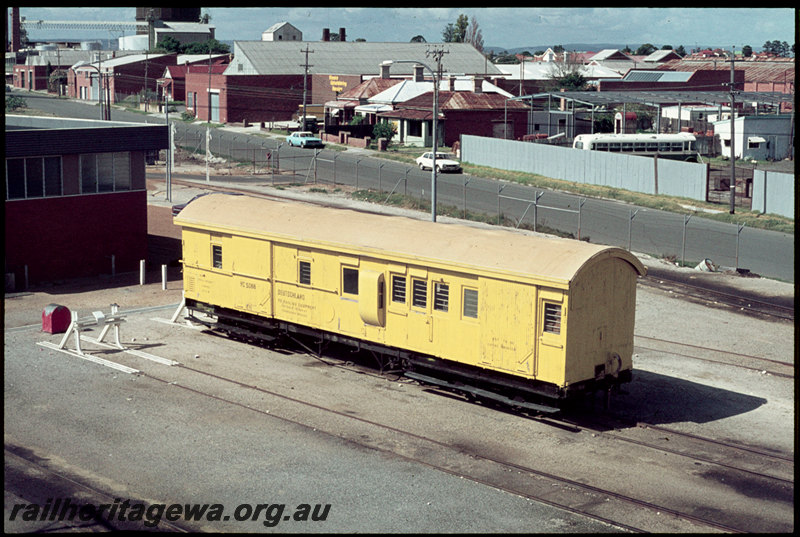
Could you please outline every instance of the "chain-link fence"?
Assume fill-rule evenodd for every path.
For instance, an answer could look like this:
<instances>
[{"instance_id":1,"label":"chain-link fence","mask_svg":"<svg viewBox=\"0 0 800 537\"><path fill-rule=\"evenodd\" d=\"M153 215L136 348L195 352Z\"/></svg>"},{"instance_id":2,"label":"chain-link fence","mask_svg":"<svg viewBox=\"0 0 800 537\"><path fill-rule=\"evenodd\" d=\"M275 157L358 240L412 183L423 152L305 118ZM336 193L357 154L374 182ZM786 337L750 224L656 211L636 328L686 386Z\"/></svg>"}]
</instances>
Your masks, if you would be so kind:
<instances>
[{"instance_id":1,"label":"chain-link fence","mask_svg":"<svg viewBox=\"0 0 800 537\"><path fill-rule=\"evenodd\" d=\"M759 260L765 255L753 245L759 238L746 236L756 230L701 218L702 214L687 216L649 209L636 209L622 204L462 174L436 174L437 214L469 219L616 246L690 265L711 258L716 265L760 271ZM277 139L263 139L242 134L214 132L207 142L205 132L187 132L175 136L175 145L204 159L208 143L211 158L224 159L230 175L248 175L267 176L273 184L331 185L335 188L349 187L371 201L403 205L430 212L431 173L408 164L369 156L329 150L293 148ZM793 282L793 244L790 238L786 248L779 249L778 257L788 255L785 273L774 275Z\"/></svg>"}]
</instances>

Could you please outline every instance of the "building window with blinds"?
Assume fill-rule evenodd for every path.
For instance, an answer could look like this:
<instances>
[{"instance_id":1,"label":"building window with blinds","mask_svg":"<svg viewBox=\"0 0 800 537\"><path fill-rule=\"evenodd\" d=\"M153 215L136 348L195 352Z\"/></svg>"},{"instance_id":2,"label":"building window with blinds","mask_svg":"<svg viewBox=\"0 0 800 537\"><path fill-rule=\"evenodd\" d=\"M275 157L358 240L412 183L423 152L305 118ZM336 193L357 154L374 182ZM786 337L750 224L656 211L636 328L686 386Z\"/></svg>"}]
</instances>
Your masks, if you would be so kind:
<instances>
[{"instance_id":1,"label":"building window with blinds","mask_svg":"<svg viewBox=\"0 0 800 537\"><path fill-rule=\"evenodd\" d=\"M63 185L61 157L29 157L27 158L15 158L6 160L6 200L63 196Z\"/></svg>"},{"instance_id":2,"label":"building window with blinds","mask_svg":"<svg viewBox=\"0 0 800 537\"><path fill-rule=\"evenodd\" d=\"M80 154L81 193L85 194L94 193L125 191L131 190L131 168L129 152Z\"/></svg>"}]
</instances>

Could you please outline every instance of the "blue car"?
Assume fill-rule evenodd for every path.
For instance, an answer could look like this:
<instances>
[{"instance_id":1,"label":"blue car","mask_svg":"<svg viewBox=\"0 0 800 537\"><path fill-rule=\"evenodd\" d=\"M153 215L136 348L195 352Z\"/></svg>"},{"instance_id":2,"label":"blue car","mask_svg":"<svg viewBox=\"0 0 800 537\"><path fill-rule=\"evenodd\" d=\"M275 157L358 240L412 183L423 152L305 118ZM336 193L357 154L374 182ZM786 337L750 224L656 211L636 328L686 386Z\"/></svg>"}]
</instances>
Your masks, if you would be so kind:
<instances>
[{"instance_id":1,"label":"blue car","mask_svg":"<svg viewBox=\"0 0 800 537\"><path fill-rule=\"evenodd\" d=\"M293 133L286 138L287 144L298 147L323 147L323 141L317 137L313 133L306 131L298 131Z\"/></svg>"}]
</instances>

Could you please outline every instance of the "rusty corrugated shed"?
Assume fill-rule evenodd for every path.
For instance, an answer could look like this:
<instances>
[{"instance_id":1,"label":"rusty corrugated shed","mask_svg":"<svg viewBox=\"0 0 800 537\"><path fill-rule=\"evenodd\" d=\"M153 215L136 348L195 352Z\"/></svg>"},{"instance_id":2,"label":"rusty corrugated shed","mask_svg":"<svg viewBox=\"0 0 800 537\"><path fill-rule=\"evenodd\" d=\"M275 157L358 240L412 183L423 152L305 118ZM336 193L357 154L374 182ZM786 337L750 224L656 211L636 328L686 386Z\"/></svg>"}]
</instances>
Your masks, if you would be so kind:
<instances>
[{"instance_id":1,"label":"rusty corrugated shed","mask_svg":"<svg viewBox=\"0 0 800 537\"><path fill-rule=\"evenodd\" d=\"M440 111L453 110L504 110L527 109L528 105L520 101L513 101L502 95L495 93L479 93L464 91L439 91L439 107ZM424 109L432 107L433 92L429 92L409 100L397 106L407 109L412 108Z\"/></svg>"},{"instance_id":2,"label":"rusty corrugated shed","mask_svg":"<svg viewBox=\"0 0 800 537\"><path fill-rule=\"evenodd\" d=\"M795 75L795 64L792 58L787 58L786 61L736 61L733 69L745 71L745 82L764 82L793 83ZM730 62L720 58L716 60L711 59L703 60L673 60L660 65L657 69L683 71L712 70L719 70L730 71Z\"/></svg>"}]
</instances>

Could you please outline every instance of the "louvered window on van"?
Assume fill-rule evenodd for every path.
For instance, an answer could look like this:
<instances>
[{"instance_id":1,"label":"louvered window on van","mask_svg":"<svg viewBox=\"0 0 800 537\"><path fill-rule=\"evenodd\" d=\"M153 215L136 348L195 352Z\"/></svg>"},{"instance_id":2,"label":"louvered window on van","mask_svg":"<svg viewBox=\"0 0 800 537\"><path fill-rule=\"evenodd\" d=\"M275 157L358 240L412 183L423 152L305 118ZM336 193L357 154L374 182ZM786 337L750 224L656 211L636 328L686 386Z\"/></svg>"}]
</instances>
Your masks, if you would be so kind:
<instances>
[{"instance_id":1,"label":"louvered window on van","mask_svg":"<svg viewBox=\"0 0 800 537\"><path fill-rule=\"evenodd\" d=\"M427 281L418 279L412 279L412 305L416 307L422 308L426 308L427 302Z\"/></svg>"},{"instance_id":2,"label":"louvered window on van","mask_svg":"<svg viewBox=\"0 0 800 537\"><path fill-rule=\"evenodd\" d=\"M561 320L561 304L545 303L544 308L544 332L556 334L560 334Z\"/></svg>"},{"instance_id":3,"label":"louvered window on van","mask_svg":"<svg viewBox=\"0 0 800 537\"><path fill-rule=\"evenodd\" d=\"M447 312L449 305L449 285L444 283L434 282L434 310L439 311Z\"/></svg>"},{"instance_id":4,"label":"louvered window on van","mask_svg":"<svg viewBox=\"0 0 800 537\"><path fill-rule=\"evenodd\" d=\"M213 268L222 269L222 245L212 245L212 264Z\"/></svg>"},{"instance_id":5,"label":"louvered window on van","mask_svg":"<svg viewBox=\"0 0 800 537\"><path fill-rule=\"evenodd\" d=\"M344 293L357 295L359 290L358 285L358 269L344 268L342 270L342 292Z\"/></svg>"},{"instance_id":6,"label":"louvered window on van","mask_svg":"<svg viewBox=\"0 0 800 537\"><path fill-rule=\"evenodd\" d=\"M299 261L299 284L310 285L311 283L311 266L310 262L304 261Z\"/></svg>"},{"instance_id":7,"label":"louvered window on van","mask_svg":"<svg viewBox=\"0 0 800 537\"><path fill-rule=\"evenodd\" d=\"M478 318L478 291L474 289L464 289L463 302L463 317Z\"/></svg>"},{"instance_id":8,"label":"louvered window on van","mask_svg":"<svg viewBox=\"0 0 800 537\"><path fill-rule=\"evenodd\" d=\"M392 302L405 303L406 301L406 277L399 275L392 275Z\"/></svg>"}]
</instances>

